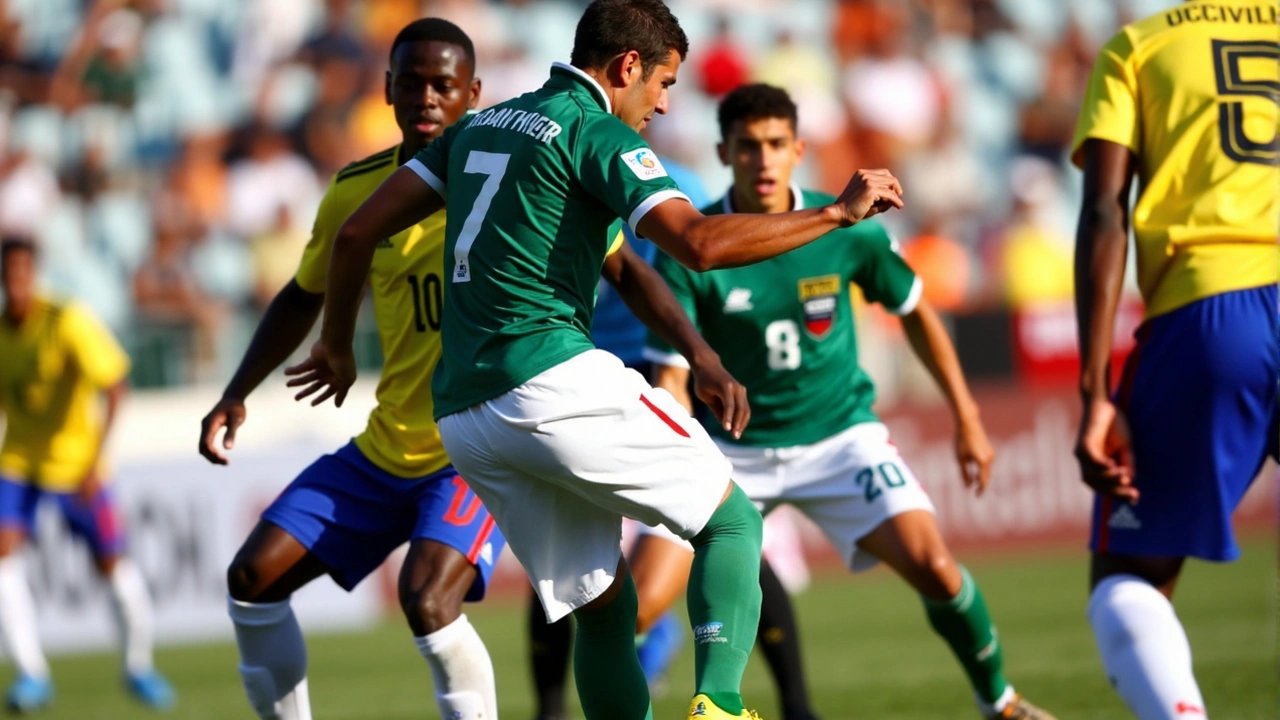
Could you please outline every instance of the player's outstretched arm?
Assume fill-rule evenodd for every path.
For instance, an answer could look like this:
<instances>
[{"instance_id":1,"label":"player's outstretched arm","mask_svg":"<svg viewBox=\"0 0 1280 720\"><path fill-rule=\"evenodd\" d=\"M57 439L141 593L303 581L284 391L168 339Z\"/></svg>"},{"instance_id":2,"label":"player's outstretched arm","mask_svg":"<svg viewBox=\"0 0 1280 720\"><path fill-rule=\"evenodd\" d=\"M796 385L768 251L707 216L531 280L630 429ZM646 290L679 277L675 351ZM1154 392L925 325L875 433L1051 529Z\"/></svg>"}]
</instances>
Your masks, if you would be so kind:
<instances>
[{"instance_id":1,"label":"player's outstretched arm","mask_svg":"<svg viewBox=\"0 0 1280 720\"><path fill-rule=\"evenodd\" d=\"M723 366L719 357L699 334L677 299L658 272L636 254L625 242L618 250L607 258L602 274L640 321L689 361L698 395L710 408L727 432L739 437L749 421L750 411L745 388L733 378Z\"/></svg>"},{"instance_id":2,"label":"player's outstretched arm","mask_svg":"<svg viewBox=\"0 0 1280 720\"><path fill-rule=\"evenodd\" d=\"M969 389L953 344L939 317L932 307L922 299L917 304L914 310L902 317L903 326L913 351L926 367L948 401L956 424L956 451L964 483L981 495L987 487L995 454L981 421L978 406Z\"/></svg>"},{"instance_id":3,"label":"player's outstretched arm","mask_svg":"<svg viewBox=\"0 0 1280 720\"><path fill-rule=\"evenodd\" d=\"M314 325L323 306L324 295L305 291L293 279L271 301L259 324L240 364L216 405L202 420L199 453L212 463L226 465L229 461L223 450L231 450L234 444L236 432L246 418L245 400L254 389L298 348ZM217 446L217 434L224 429L221 451Z\"/></svg>"},{"instance_id":4,"label":"player's outstretched arm","mask_svg":"<svg viewBox=\"0 0 1280 720\"><path fill-rule=\"evenodd\" d=\"M1127 253L1129 217L1128 198L1134 170L1134 157L1126 146L1099 139L1089 139L1083 145L1084 191L1077 233L1075 257L1075 303L1081 361L1080 388L1084 409L1076 450L1084 481L1099 492L1135 501L1139 494L1132 484L1132 464L1123 419L1110 400L1110 362L1115 316L1121 293Z\"/></svg>"},{"instance_id":5,"label":"player's outstretched arm","mask_svg":"<svg viewBox=\"0 0 1280 720\"><path fill-rule=\"evenodd\" d=\"M331 256L327 280L325 309L320 340L313 346L311 359L299 367L299 374L289 385L308 385L299 395L299 399L320 392L311 404L317 405L332 396L340 407L356 377L352 345L357 314L364 285L370 269L377 241L397 234L444 208L446 200L413 170L402 167L389 176L379 187L343 224L336 236Z\"/></svg>"},{"instance_id":6,"label":"player's outstretched arm","mask_svg":"<svg viewBox=\"0 0 1280 720\"><path fill-rule=\"evenodd\" d=\"M731 214L704 216L687 202L671 200L659 204L641 218L636 229L638 235L651 240L684 266L699 272L720 268L753 264L784 253L813 241L833 230L851 225L892 208L903 208L901 184L888 170L858 170L836 202L826 207L776 214Z\"/></svg>"}]
</instances>

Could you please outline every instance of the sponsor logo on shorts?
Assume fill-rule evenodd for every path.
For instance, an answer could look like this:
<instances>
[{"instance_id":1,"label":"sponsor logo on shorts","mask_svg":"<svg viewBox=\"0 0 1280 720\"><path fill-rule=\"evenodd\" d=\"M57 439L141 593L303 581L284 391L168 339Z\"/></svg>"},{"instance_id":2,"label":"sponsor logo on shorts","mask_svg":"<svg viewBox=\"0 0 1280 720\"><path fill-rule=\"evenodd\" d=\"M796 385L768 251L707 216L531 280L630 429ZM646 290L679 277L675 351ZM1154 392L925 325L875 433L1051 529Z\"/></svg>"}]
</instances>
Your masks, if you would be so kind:
<instances>
[{"instance_id":1,"label":"sponsor logo on shorts","mask_svg":"<svg viewBox=\"0 0 1280 720\"><path fill-rule=\"evenodd\" d=\"M1108 526L1113 529L1132 530L1140 530L1142 526L1141 522L1134 512L1131 506L1127 504L1120 504L1112 514L1108 522Z\"/></svg>"},{"instance_id":2,"label":"sponsor logo on shorts","mask_svg":"<svg viewBox=\"0 0 1280 720\"><path fill-rule=\"evenodd\" d=\"M727 643L727 639L720 636L723 628L723 623L717 622L711 622L695 626L693 629L695 644L704 644Z\"/></svg>"},{"instance_id":3,"label":"sponsor logo on shorts","mask_svg":"<svg viewBox=\"0 0 1280 720\"><path fill-rule=\"evenodd\" d=\"M667 172L651 149L647 148L641 148L620 155L624 162L640 180L650 180L662 177L667 177Z\"/></svg>"},{"instance_id":4,"label":"sponsor logo on shorts","mask_svg":"<svg viewBox=\"0 0 1280 720\"><path fill-rule=\"evenodd\" d=\"M730 291L726 297L723 311L726 313L731 313L748 311L753 309L753 303L751 302L752 292L750 289L742 288L735 288Z\"/></svg>"}]
</instances>

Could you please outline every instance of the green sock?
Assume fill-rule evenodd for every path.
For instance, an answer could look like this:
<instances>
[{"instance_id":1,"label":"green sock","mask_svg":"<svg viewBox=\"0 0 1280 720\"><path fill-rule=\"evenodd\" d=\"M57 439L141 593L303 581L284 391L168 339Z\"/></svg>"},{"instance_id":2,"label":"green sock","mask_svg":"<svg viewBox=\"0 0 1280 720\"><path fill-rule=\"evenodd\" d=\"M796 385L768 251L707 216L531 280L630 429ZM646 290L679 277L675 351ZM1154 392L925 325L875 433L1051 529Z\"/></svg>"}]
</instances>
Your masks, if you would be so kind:
<instances>
[{"instance_id":1,"label":"green sock","mask_svg":"<svg viewBox=\"0 0 1280 720\"><path fill-rule=\"evenodd\" d=\"M994 703L1009 686L1003 674L1003 659L997 631L991 620L981 592L967 570L962 567L962 586L956 597L944 602L922 598L928 619L934 629L948 644L964 669L976 694L986 703Z\"/></svg>"},{"instance_id":2,"label":"green sock","mask_svg":"<svg viewBox=\"0 0 1280 720\"><path fill-rule=\"evenodd\" d=\"M601 609L576 611L577 627L574 651L574 673L582 709L587 720L649 720L653 718L647 683L635 651L635 634L638 600L634 583L628 571L622 580L624 584L618 597Z\"/></svg>"},{"instance_id":3,"label":"green sock","mask_svg":"<svg viewBox=\"0 0 1280 720\"><path fill-rule=\"evenodd\" d=\"M758 627L761 599L759 572L762 537L762 516L742 490L735 485L728 499L718 508L702 531L692 539L695 555L689 578L687 599L695 646L696 693L707 695L718 707L731 714L740 714L744 708L740 692L741 679L754 644Z\"/></svg>"}]
</instances>

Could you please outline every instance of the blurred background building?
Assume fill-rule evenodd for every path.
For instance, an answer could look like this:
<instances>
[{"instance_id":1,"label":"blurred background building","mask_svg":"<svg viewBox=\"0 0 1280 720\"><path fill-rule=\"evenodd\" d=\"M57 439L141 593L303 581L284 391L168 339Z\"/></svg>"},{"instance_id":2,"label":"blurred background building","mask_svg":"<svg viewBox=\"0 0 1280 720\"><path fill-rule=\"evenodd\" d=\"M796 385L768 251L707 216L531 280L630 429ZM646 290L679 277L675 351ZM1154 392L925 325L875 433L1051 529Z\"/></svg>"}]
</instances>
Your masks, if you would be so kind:
<instances>
[{"instance_id":1,"label":"blurred background building","mask_svg":"<svg viewBox=\"0 0 1280 720\"><path fill-rule=\"evenodd\" d=\"M221 382L232 370L264 305L291 276L323 188L337 168L398 142L398 131L382 95L388 45L402 24L426 13L459 23L476 41L486 106L540 85L550 62L566 59L582 3L563 0L0 0L0 232L35 237L43 248L47 286L91 303L121 337L135 359L134 384L145 387ZM1001 351L991 352L992 314L1058 304L1070 299L1072 235L1079 177L1066 161L1078 103L1096 50L1120 23L1173 4L1171 0L684 0L671 4L692 38L692 53L672 96L672 113L651 125L651 140L659 151L693 168L715 195L730 179L714 157L716 99L743 82L762 80L788 88L801 105L801 133L811 145L801 182L836 193L856 167L889 167L904 179L909 210L886 217L936 304L955 317L962 348L987 348L986 356L965 359L980 376L1016 372L1016 332L1006 332ZM894 386L891 341L867 358L883 384ZM870 314L867 331L894 340L893 328ZM366 330L364 363L377 365L376 339Z\"/></svg>"}]
</instances>

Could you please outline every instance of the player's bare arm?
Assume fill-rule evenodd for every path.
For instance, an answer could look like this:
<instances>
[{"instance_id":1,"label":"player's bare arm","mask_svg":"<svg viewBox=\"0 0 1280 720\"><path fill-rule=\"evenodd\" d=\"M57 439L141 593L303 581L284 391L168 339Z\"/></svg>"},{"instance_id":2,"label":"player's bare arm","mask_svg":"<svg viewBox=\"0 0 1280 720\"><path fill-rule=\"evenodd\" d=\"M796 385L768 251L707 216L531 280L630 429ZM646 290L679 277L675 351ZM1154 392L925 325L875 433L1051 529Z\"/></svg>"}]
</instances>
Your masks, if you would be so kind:
<instances>
[{"instance_id":1,"label":"player's bare arm","mask_svg":"<svg viewBox=\"0 0 1280 720\"><path fill-rule=\"evenodd\" d=\"M1084 162L1084 191L1078 229L1075 257L1076 311L1081 360L1080 391L1084 407L1075 453L1080 464L1084 482L1099 492L1137 502L1138 490L1132 485L1133 465L1124 419L1110 399L1109 377L1115 316L1121 293L1127 253L1129 222L1128 196L1134 171L1133 157L1128 148L1108 141L1090 138L1082 147Z\"/></svg>"},{"instance_id":2,"label":"player's bare arm","mask_svg":"<svg viewBox=\"0 0 1280 720\"><path fill-rule=\"evenodd\" d=\"M951 339L936 312L926 301L920 300L915 309L902 318L903 327L914 353L923 363L945 396L951 409L956 427L955 449L965 487L974 488L979 496L984 492L988 484L995 454L980 418L979 408L970 391Z\"/></svg>"},{"instance_id":3,"label":"player's bare arm","mask_svg":"<svg viewBox=\"0 0 1280 720\"><path fill-rule=\"evenodd\" d=\"M691 415L693 412L692 399L688 392L689 369L681 367L666 365L656 365L653 374L653 387L667 390Z\"/></svg>"},{"instance_id":4,"label":"player's bare arm","mask_svg":"<svg viewBox=\"0 0 1280 720\"><path fill-rule=\"evenodd\" d=\"M834 230L852 225L893 208L902 208L902 186L888 170L858 170L835 203L825 207L777 214L730 214L706 216L686 202L674 200L661 203L646 214L638 223L637 234L651 240L684 266L699 272L715 269L754 264L802 246Z\"/></svg>"},{"instance_id":5,"label":"player's bare arm","mask_svg":"<svg viewBox=\"0 0 1280 720\"><path fill-rule=\"evenodd\" d=\"M689 361L698 397L706 403L726 430L739 438L749 421L750 411L745 388L733 378L723 366L719 357L700 335L669 288L658 273L624 242L618 251L606 259L602 274L640 321Z\"/></svg>"},{"instance_id":6,"label":"player's bare arm","mask_svg":"<svg viewBox=\"0 0 1280 720\"><path fill-rule=\"evenodd\" d=\"M444 208L445 200L411 169L399 168L343 223L335 238L328 273L325 309L320 339L313 346L310 358L289 371L294 377L288 384L293 387L305 386L297 397L302 399L319 392L312 402L313 407L332 397L340 408L356 376L352 345L357 314L365 281L370 269L378 240L395 235Z\"/></svg>"},{"instance_id":7,"label":"player's bare arm","mask_svg":"<svg viewBox=\"0 0 1280 720\"><path fill-rule=\"evenodd\" d=\"M128 392L128 381L123 379L102 391L105 401L103 422L96 455L87 475L80 485L79 491L81 498L88 502L92 501L101 486L102 479L99 475L101 456L106 446L111 430L115 423L121 405Z\"/></svg>"},{"instance_id":8,"label":"player's bare arm","mask_svg":"<svg viewBox=\"0 0 1280 720\"><path fill-rule=\"evenodd\" d=\"M237 370L214 407L202 420L199 453L212 463L224 465L230 461L225 453L234 447L236 432L246 419L245 401L251 392L298 348L311 330L323 307L324 295L305 291L295 280L290 280L269 305ZM223 430L222 449L218 449L217 436Z\"/></svg>"}]
</instances>

